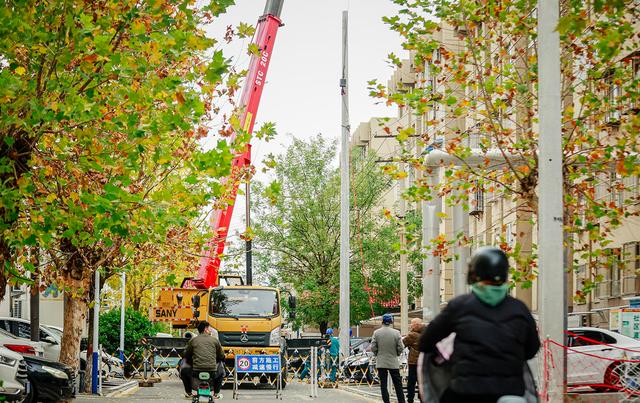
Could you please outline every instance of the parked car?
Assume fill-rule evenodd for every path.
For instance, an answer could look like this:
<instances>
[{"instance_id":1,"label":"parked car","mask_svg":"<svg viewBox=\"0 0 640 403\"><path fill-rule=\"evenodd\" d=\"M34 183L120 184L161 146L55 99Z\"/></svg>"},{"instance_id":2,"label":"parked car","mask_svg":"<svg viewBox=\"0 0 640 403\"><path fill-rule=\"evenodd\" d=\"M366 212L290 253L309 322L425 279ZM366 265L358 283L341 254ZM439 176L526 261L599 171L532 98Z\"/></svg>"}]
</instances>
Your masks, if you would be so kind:
<instances>
[{"instance_id":1,"label":"parked car","mask_svg":"<svg viewBox=\"0 0 640 403\"><path fill-rule=\"evenodd\" d=\"M62 400L71 399L75 397L75 372L71 367L55 361L37 357L29 356L24 357L27 367L27 374L31 387L23 403L48 402L56 402Z\"/></svg>"},{"instance_id":2,"label":"parked car","mask_svg":"<svg viewBox=\"0 0 640 403\"><path fill-rule=\"evenodd\" d=\"M597 391L617 390L623 386L617 369L623 364L622 359L628 359L632 356L640 355L640 341L609 330L589 327L569 328L568 339L567 368L567 384L572 387L583 386L588 386ZM636 382L640 383L640 379Z\"/></svg>"},{"instance_id":3,"label":"parked car","mask_svg":"<svg viewBox=\"0 0 640 403\"><path fill-rule=\"evenodd\" d=\"M22 355L3 347L0 347L0 378L1 382L0 391L0 401L21 401L29 389L30 385L27 379L27 366L23 359Z\"/></svg>"},{"instance_id":4,"label":"parked car","mask_svg":"<svg viewBox=\"0 0 640 403\"><path fill-rule=\"evenodd\" d=\"M40 341L43 345L45 358L53 360L58 360L60 355L61 343L61 335L60 337L45 326L41 325L40 328ZM11 333L15 336L26 339L31 339L31 328L30 321L20 318L0 317L0 328L5 330Z\"/></svg>"},{"instance_id":5,"label":"parked car","mask_svg":"<svg viewBox=\"0 0 640 403\"><path fill-rule=\"evenodd\" d=\"M0 328L0 345L13 351L19 353L23 355L32 355L41 357L44 356L44 349L41 342L35 342L21 338L19 338L8 332Z\"/></svg>"}]
</instances>

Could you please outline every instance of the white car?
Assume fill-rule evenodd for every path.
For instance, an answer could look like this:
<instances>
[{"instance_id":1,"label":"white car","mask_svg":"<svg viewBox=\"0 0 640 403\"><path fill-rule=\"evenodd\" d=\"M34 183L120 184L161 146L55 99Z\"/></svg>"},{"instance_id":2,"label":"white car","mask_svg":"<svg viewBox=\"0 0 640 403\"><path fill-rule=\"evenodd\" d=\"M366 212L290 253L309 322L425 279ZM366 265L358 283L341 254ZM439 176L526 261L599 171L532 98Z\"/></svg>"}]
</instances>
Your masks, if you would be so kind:
<instances>
[{"instance_id":1,"label":"white car","mask_svg":"<svg viewBox=\"0 0 640 403\"><path fill-rule=\"evenodd\" d=\"M102 354L103 370L102 377L107 378L113 377L120 378L124 378L124 366L121 359L108 354L103 351ZM62 339L63 329L59 327L50 325L41 325L41 331L44 330L56 340L60 345ZM81 365L83 360L86 366L86 358L87 352L85 350L80 352Z\"/></svg>"},{"instance_id":2,"label":"white car","mask_svg":"<svg viewBox=\"0 0 640 403\"><path fill-rule=\"evenodd\" d=\"M28 391L29 385L27 377L27 366L21 355L4 347L0 347L0 380L2 381L0 387L0 401L12 401L21 400Z\"/></svg>"},{"instance_id":3,"label":"white car","mask_svg":"<svg viewBox=\"0 0 640 403\"><path fill-rule=\"evenodd\" d=\"M56 361L60 360L59 359L61 347L61 338L57 337L55 333L45 326L41 324L40 329L40 341L44 349L44 354L45 358ZM31 339L31 328L29 320L21 319L22 318L0 317L0 328L11 333L15 336L26 339Z\"/></svg>"},{"instance_id":4,"label":"white car","mask_svg":"<svg viewBox=\"0 0 640 403\"><path fill-rule=\"evenodd\" d=\"M35 342L21 338L19 338L8 332L0 328L0 345L8 349L23 355L34 355L40 357L44 357L44 350L43 346L41 342Z\"/></svg>"},{"instance_id":5,"label":"white car","mask_svg":"<svg viewBox=\"0 0 640 403\"><path fill-rule=\"evenodd\" d=\"M570 328L568 333L567 376L568 385L573 387L588 386L597 391L606 391L612 389L618 389L621 385L620 374L622 362L617 360L628 359L640 355L640 341L609 330L589 327L582 327L578 328Z\"/></svg>"}]
</instances>

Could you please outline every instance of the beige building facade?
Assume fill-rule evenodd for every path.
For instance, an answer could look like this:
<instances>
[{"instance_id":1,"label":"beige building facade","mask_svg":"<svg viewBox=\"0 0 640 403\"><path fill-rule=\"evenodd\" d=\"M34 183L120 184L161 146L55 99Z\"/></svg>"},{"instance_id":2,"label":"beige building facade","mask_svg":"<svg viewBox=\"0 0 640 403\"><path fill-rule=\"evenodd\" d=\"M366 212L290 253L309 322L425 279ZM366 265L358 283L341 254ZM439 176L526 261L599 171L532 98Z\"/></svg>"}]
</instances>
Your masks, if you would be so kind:
<instances>
[{"instance_id":1,"label":"beige building facade","mask_svg":"<svg viewBox=\"0 0 640 403\"><path fill-rule=\"evenodd\" d=\"M628 217L610 236L610 254L615 264L590 265L577 260L577 270L567 270L569 318L569 326L590 325L608 328L611 324L609 312L617 308L629 306L629 301L640 295L640 217ZM393 137L400 128L413 127L416 138L427 139L426 144L410 140L406 142L415 156L423 156L429 152L425 148L444 149L447 142L462 132L468 133L465 140L472 149L484 141L482 133L478 128L481 117L473 114L455 115L444 106L419 115L409 108L401 108L394 118L374 118L358 126L351 139L352 153L356 148L365 153L375 153L382 163L394 164L408 172L407 180L394 182L394 190L387 195L382 203L385 208L397 208L403 190L417 181L424 180L424 172L400 161L400 145ZM469 240L467 254L484 245L520 246L519 255L530 256L537 241L537 230L531 210L517 201L498 193L489 193L475 189L469 196L468 224L466 230ZM410 58L390 78L386 89L392 93L416 87L428 88L455 96L460 89L438 75L430 73L428 68L415 69ZM456 270L461 267L454 260L441 263L440 299L443 304L455 296ZM465 45L454 27L443 25L434 38L441 44L441 48L455 52ZM625 178L626 193L617 195L603 188L598 196L616 202L639 196L638 178ZM512 294L527 303L534 312L538 309L538 288L534 274L527 288L516 287ZM442 202L439 231L449 239L454 238L453 208ZM597 275L598 285L582 302L573 299L574 292L582 288L584 279L594 279ZM635 58L631 65L636 75L640 79L640 53L622 56ZM528 264L525 259L512 261L514 266L527 270ZM408 203L407 209L420 211L419 203ZM520 124L505 122L506 127L510 124L517 134ZM518 43L524 49L531 49L530 44ZM433 56L435 60L443 56L437 50ZM420 308L423 301L418 300L415 307ZM437 175L444 175L441 169Z\"/></svg>"}]
</instances>

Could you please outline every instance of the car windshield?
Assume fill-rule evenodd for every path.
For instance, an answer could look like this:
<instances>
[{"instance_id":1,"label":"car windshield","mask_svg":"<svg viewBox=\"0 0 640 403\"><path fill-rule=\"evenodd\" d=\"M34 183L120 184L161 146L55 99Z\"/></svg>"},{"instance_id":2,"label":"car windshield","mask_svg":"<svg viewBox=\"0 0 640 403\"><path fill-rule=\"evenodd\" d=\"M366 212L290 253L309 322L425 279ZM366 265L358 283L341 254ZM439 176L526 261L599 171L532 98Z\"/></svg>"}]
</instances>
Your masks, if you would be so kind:
<instances>
[{"instance_id":1,"label":"car windshield","mask_svg":"<svg viewBox=\"0 0 640 403\"><path fill-rule=\"evenodd\" d=\"M242 289L223 289L221 290L212 290L210 299L211 303L210 309L210 313L214 316L247 317L272 317L279 314L279 305L276 291L268 290Z\"/></svg>"}]
</instances>

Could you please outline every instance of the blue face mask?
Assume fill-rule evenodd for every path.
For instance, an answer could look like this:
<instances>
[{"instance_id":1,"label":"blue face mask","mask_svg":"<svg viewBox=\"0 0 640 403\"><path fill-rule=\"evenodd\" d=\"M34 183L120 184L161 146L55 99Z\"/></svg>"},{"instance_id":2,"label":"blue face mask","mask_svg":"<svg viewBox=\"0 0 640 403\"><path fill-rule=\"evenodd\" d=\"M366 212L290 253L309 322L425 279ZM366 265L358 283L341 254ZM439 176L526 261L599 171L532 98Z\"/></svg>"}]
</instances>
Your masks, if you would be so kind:
<instances>
[{"instance_id":1,"label":"blue face mask","mask_svg":"<svg viewBox=\"0 0 640 403\"><path fill-rule=\"evenodd\" d=\"M498 305L505 299L509 289L509 284L506 282L500 285L489 285L480 283L476 283L471 286L472 292L484 303L493 307Z\"/></svg>"}]
</instances>

